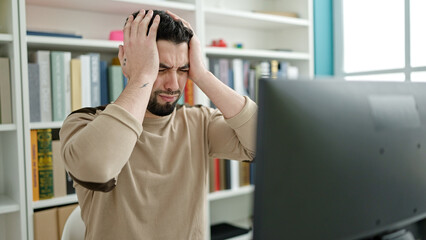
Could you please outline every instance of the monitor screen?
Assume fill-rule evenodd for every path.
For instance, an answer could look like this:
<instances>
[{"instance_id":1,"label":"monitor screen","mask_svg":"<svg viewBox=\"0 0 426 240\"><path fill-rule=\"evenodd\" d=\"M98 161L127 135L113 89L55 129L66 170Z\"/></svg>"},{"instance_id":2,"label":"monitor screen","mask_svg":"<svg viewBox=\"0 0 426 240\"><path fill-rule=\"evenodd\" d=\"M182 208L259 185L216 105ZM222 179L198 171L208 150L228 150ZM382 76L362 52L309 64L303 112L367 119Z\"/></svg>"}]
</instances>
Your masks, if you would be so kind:
<instances>
[{"instance_id":1,"label":"monitor screen","mask_svg":"<svg viewBox=\"0 0 426 240\"><path fill-rule=\"evenodd\" d=\"M426 84L416 83L353 82L320 80L300 81L291 81L262 79L259 83L259 109L257 141L255 192L254 201L254 239L361 239L398 231L426 216Z\"/></svg>"}]
</instances>

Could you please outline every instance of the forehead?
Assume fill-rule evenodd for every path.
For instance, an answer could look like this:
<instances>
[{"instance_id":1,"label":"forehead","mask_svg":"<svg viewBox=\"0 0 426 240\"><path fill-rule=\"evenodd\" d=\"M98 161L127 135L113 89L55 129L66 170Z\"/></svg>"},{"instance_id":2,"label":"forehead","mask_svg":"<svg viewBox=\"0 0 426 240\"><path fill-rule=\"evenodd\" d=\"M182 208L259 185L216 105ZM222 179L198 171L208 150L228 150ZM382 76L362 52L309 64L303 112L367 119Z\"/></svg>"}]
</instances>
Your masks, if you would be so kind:
<instances>
[{"instance_id":1,"label":"forehead","mask_svg":"<svg viewBox=\"0 0 426 240\"><path fill-rule=\"evenodd\" d=\"M157 40L157 45L159 56L160 63L166 64L172 66L181 66L186 64L189 62L188 53L188 44L185 42L177 44L174 43L170 41L163 40L159 40L158 42Z\"/></svg>"}]
</instances>

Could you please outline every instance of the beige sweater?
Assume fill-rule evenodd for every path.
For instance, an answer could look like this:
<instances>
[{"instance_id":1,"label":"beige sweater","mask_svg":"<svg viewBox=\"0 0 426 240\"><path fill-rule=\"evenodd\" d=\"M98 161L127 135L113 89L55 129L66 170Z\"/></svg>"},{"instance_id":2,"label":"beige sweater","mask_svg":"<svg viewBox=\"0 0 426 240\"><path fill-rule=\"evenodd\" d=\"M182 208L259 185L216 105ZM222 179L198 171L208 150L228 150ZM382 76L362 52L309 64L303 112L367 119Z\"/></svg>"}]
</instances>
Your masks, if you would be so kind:
<instances>
[{"instance_id":1,"label":"beige sweater","mask_svg":"<svg viewBox=\"0 0 426 240\"><path fill-rule=\"evenodd\" d=\"M157 119L145 118L142 125L129 113L118 105L110 104L105 108L85 108L72 113L65 121L60 132L60 137L62 144L62 155L67 169L75 180L75 186L84 221L86 226L86 240L97 239L122 239L126 240L137 239L205 239L205 200L207 191L208 161L212 157L242 160L253 160L255 148L255 130L257 111L257 105L246 97L246 104L242 111L235 117L225 120L220 111L205 107L183 107L174 110L173 114Z\"/></svg>"}]
</instances>

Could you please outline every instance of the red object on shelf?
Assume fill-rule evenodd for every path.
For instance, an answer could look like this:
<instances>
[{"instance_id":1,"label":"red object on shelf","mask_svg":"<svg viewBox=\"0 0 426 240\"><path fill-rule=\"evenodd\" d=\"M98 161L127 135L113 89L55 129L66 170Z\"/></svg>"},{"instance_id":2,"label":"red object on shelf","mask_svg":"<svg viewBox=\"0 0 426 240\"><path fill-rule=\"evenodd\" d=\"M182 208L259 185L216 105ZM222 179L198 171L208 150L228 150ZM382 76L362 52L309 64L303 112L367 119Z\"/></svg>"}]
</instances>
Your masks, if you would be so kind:
<instances>
[{"instance_id":1,"label":"red object on shelf","mask_svg":"<svg viewBox=\"0 0 426 240\"><path fill-rule=\"evenodd\" d=\"M222 39L218 39L220 40L213 40L211 46L216 47L227 47L227 45L225 41Z\"/></svg>"}]
</instances>

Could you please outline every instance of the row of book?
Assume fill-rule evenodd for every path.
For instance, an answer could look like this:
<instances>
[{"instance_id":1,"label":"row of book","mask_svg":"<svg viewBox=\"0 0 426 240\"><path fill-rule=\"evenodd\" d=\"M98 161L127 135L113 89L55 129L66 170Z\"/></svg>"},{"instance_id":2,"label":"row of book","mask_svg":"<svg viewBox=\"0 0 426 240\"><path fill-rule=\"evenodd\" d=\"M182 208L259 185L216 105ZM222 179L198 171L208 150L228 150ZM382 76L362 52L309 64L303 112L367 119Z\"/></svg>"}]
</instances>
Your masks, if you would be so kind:
<instances>
[{"instance_id":1,"label":"row of book","mask_svg":"<svg viewBox=\"0 0 426 240\"><path fill-rule=\"evenodd\" d=\"M45 209L38 211L34 212L34 240L60 240L62 236L63 230L66 222L72 211L79 205L77 204L70 205Z\"/></svg>"},{"instance_id":2,"label":"row of book","mask_svg":"<svg viewBox=\"0 0 426 240\"><path fill-rule=\"evenodd\" d=\"M66 172L65 167L60 155L61 144L59 140L59 129L35 129L31 131L31 156L32 178L33 201L65 196L69 194L74 194L75 190L73 187L73 182L70 176Z\"/></svg>"},{"instance_id":3,"label":"row of book","mask_svg":"<svg viewBox=\"0 0 426 240\"><path fill-rule=\"evenodd\" d=\"M257 101L257 96L258 80L261 78L284 79L297 79L299 76L299 72L297 66L292 66L289 62L285 61L272 60L270 61L263 61L245 60L237 58L233 59L225 58L213 58L209 58L209 70L220 80L243 96L249 96L252 100Z\"/></svg>"},{"instance_id":4,"label":"row of book","mask_svg":"<svg viewBox=\"0 0 426 240\"><path fill-rule=\"evenodd\" d=\"M209 171L209 192L221 191L222 190L237 189L241 187L250 185L254 183L254 165L250 163L246 162L242 162L234 160L214 158L210 160Z\"/></svg>"},{"instance_id":5,"label":"row of book","mask_svg":"<svg viewBox=\"0 0 426 240\"><path fill-rule=\"evenodd\" d=\"M83 107L90 107L103 105L115 100L121 93L127 81L122 73L121 66L112 64L108 65L107 61L100 61L100 53L91 53L85 54L72 58L71 53L66 51L55 51L39 50L31 53L29 57L30 61L28 65L28 74L30 98L30 122L40 122L63 121L70 112Z\"/></svg>"},{"instance_id":6,"label":"row of book","mask_svg":"<svg viewBox=\"0 0 426 240\"><path fill-rule=\"evenodd\" d=\"M10 69L9 58L3 57L1 57L0 60L0 124L7 124L12 123L12 111L11 90L11 86Z\"/></svg>"}]
</instances>

